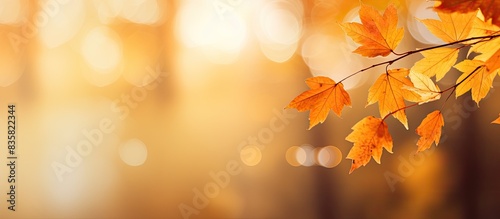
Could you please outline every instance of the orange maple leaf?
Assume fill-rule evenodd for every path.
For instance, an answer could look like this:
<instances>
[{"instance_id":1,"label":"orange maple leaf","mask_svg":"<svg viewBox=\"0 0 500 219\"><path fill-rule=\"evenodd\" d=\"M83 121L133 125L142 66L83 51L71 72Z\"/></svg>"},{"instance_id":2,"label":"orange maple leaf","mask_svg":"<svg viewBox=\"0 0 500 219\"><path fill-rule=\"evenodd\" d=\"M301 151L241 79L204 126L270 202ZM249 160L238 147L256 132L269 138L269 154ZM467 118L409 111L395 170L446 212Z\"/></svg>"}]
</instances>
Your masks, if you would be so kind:
<instances>
[{"instance_id":1,"label":"orange maple leaf","mask_svg":"<svg viewBox=\"0 0 500 219\"><path fill-rule=\"evenodd\" d=\"M429 19L425 19L421 21L429 30L433 34L438 37L445 42L450 43L461 40L466 39L469 35L472 29L476 16L476 12L471 12L466 14L458 13L448 13L438 12L439 20Z\"/></svg>"},{"instance_id":2,"label":"orange maple leaf","mask_svg":"<svg viewBox=\"0 0 500 219\"><path fill-rule=\"evenodd\" d=\"M388 6L382 15L373 7L362 4L359 13L362 24L356 22L340 24L346 34L352 38L356 43L361 44L354 52L367 57L386 56L390 54L398 45L402 39L404 34L403 28L397 28L398 19L397 10L392 4Z\"/></svg>"},{"instance_id":3,"label":"orange maple leaf","mask_svg":"<svg viewBox=\"0 0 500 219\"><path fill-rule=\"evenodd\" d=\"M438 145L441 137L442 128L444 125L444 121L442 113L438 110L435 110L424 118L421 123L416 130L416 132L420 137L417 143L418 148L417 152L423 151L431 147L432 143L435 142L436 146Z\"/></svg>"},{"instance_id":4,"label":"orange maple leaf","mask_svg":"<svg viewBox=\"0 0 500 219\"><path fill-rule=\"evenodd\" d=\"M342 83L338 83L327 77L319 76L306 79L306 84L309 86L310 90L304 92L291 101L286 108L295 108L300 112L310 110L309 118L310 122L309 129L316 125L325 121L331 108L340 118L341 112L344 106L351 106L351 100L349 95L345 90Z\"/></svg>"},{"instance_id":5,"label":"orange maple leaf","mask_svg":"<svg viewBox=\"0 0 500 219\"><path fill-rule=\"evenodd\" d=\"M479 106L479 102L487 95L491 88L493 82L493 78L497 75L495 74L489 74L492 72L488 72L484 62L479 60L464 60L453 67L464 73L457 79L457 84L460 84L456 88L456 98L471 90L471 94L472 98Z\"/></svg>"},{"instance_id":6,"label":"orange maple leaf","mask_svg":"<svg viewBox=\"0 0 500 219\"><path fill-rule=\"evenodd\" d=\"M496 124L500 124L500 113L499 116L496 120L492 121L492 123Z\"/></svg>"},{"instance_id":7,"label":"orange maple leaf","mask_svg":"<svg viewBox=\"0 0 500 219\"><path fill-rule=\"evenodd\" d=\"M500 26L500 0L441 0L441 4L435 8L436 10L449 13L454 12L458 12L465 13L474 11L479 8L483 14L486 20L492 19L492 23Z\"/></svg>"},{"instance_id":8,"label":"orange maple leaf","mask_svg":"<svg viewBox=\"0 0 500 219\"><path fill-rule=\"evenodd\" d=\"M349 174L353 172L353 171L361 166L366 166L372 157L379 164L384 147L389 153L392 153L393 142L386 123L380 118L376 118L372 116L367 116L352 127L353 132L349 134L346 138L347 141L354 143L346 158L353 160Z\"/></svg>"},{"instance_id":9,"label":"orange maple leaf","mask_svg":"<svg viewBox=\"0 0 500 219\"><path fill-rule=\"evenodd\" d=\"M369 90L368 98L366 106L379 102L379 110L381 117L384 117L390 113L396 112L392 115L397 119L408 129L408 124L405 112L404 110L399 110L405 107L404 99L414 102L421 102L421 96L408 89L401 89L405 86L413 87L412 82L407 77L409 73L408 69L401 68L399 69L393 69L379 76L379 77Z\"/></svg>"}]
</instances>

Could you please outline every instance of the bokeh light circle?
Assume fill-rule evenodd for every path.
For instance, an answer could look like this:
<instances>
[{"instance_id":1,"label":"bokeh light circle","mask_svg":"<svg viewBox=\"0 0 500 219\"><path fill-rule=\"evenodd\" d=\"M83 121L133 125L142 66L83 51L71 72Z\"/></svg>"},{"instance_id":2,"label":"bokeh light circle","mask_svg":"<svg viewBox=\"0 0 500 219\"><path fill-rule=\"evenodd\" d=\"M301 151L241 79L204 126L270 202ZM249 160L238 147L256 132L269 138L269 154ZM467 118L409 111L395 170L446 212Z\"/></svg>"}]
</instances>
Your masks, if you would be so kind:
<instances>
[{"instance_id":1,"label":"bokeh light circle","mask_svg":"<svg viewBox=\"0 0 500 219\"><path fill-rule=\"evenodd\" d=\"M296 42L299 38L301 33L301 29L300 18L296 17L291 11L279 8L267 9L269 10L264 9L261 15L261 26L266 36L270 41L281 44L291 44Z\"/></svg>"},{"instance_id":2,"label":"bokeh light circle","mask_svg":"<svg viewBox=\"0 0 500 219\"><path fill-rule=\"evenodd\" d=\"M302 35L303 30L303 4L299 1L290 1L277 0L267 2L259 9L258 18L256 25L256 32L259 39L261 51L269 60L280 63L287 61L294 55L298 47L298 43Z\"/></svg>"},{"instance_id":3,"label":"bokeh light circle","mask_svg":"<svg viewBox=\"0 0 500 219\"><path fill-rule=\"evenodd\" d=\"M426 26L419 20L428 19L439 19L439 18L436 12L429 9L433 7L434 3L433 1L408 1L409 8L409 12L407 20L407 28L412 37L418 41L425 44L440 44L444 42L432 34Z\"/></svg>"},{"instance_id":4,"label":"bokeh light circle","mask_svg":"<svg viewBox=\"0 0 500 219\"><path fill-rule=\"evenodd\" d=\"M249 146L245 146L240 152L240 156L243 163L248 166L255 166L259 164L261 162L262 158L262 153L260 149L257 146L253 145L247 145Z\"/></svg>"},{"instance_id":5,"label":"bokeh light circle","mask_svg":"<svg viewBox=\"0 0 500 219\"><path fill-rule=\"evenodd\" d=\"M247 26L242 14L236 10L221 12L214 8L213 2L207 1L187 1L182 3L177 14L175 31L178 38L185 46L199 49L209 61L218 64L229 64L236 61L247 38Z\"/></svg>"},{"instance_id":6,"label":"bokeh light circle","mask_svg":"<svg viewBox=\"0 0 500 219\"><path fill-rule=\"evenodd\" d=\"M134 138L122 143L119 149L119 154L122 161L128 165L133 166L138 166L143 165L147 158L148 153L146 145L140 140L136 138Z\"/></svg>"},{"instance_id":7,"label":"bokeh light circle","mask_svg":"<svg viewBox=\"0 0 500 219\"><path fill-rule=\"evenodd\" d=\"M332 36L317 33L308 36L302 45L301 51L303 60L308 66L311 72L315 76L326 76L335 80L339 80L346 77L362 68L361 63L358 58L353 55L351 49L347 43ZM344 88L347 90L353 89L363 84L368 78L360 73L343 82Z\"/></svg>"},{"instance_id":8,"label":"bokeh light circle","mask_svg":"<svg viewBox=\"0 0 500 219\"><path fill-rule=\"evenodd\" d=\"M292 166L297 167L301 165L297 160L297 153L300 148L297 146L291 146L286 152L285 157L287 162Z\"/></svg>"},{"instance_id":9,"label":"bokeh light circle","mask_svg":"<svg viewBox=\"0 0 500 219\"><path fill-rule=\"evenodd\" d=\"M111 29L102 25L101 27L97 27L88 32L84 38L81 47L81 54L82 54L85 66L82 67L85 78L93 85L101 87L108 85L116 81L121 76L122 70L122 57L123 55L121 38Z\"/></svg>"},{"instance_id":10,"label":"bokeh light circle","mask_svg":"<svg viewBox=\"0 0 500 219\"><path fill-rule=\"evenodd\" d=\"M122 56L122 49L120 43L120 39L118 35L111 29L103 26L95 28L88 33L85 37L83 41L81 50L84 58L87 63L95 70L104 72L109 71L115 68L121 60Z\"/></svg>"},{"instance_id":11,"label":"bokeh light circle","mask_svg":"<svg viewBox=\"0 0 500 219\"><path fill-rule=\"evenodd\" d=\"M301 164L302 166L306 166L307 167L312 166L315 164L314 153L314 149L312 146L308 145L303 145L301 146L300 146L296 153L296 158L297 162Z\"/></svg>"},{"instance_id":12,"label":"bokeh light circle","mask_svg":"<svg viewBox=\"0 0 500 219\"><path fill-rule=\"evenodd\" d=\"M136 0L134 1L127 1L123 3L123 7L120 15L130 21L134 23L143 24L154 24L160 20L161 14L159 3L157 0Z\"/></svg>"},{"instance_id":13,"label":"bokeh light circle","mask_svg":"<svg viewBox=\"0 0 500 219\"><path fill-rule=\"evenodd\" d=\"M317 163L322 166L328 168L332 168L338 165L339 165L342 160L342 152L337 147L333 146L327 146L320 149L316 156Z\"/></svg>"},{"instance_id":14,"label":"bokeh light circle","mask_svg":"<svg viewBox=\"0 0 500 219\"><path fill-rule=\"evenodd\" d=\"M32 21L39 30L40 38L44 45L50 48L54 48L60 46L74 38L84 24L86 15L85 0L75 0L73 1L44 1L41 5L41 9L32 17ZM46 17L46 22L38 24L37 18Z\"/></svg>"}]
</instances>

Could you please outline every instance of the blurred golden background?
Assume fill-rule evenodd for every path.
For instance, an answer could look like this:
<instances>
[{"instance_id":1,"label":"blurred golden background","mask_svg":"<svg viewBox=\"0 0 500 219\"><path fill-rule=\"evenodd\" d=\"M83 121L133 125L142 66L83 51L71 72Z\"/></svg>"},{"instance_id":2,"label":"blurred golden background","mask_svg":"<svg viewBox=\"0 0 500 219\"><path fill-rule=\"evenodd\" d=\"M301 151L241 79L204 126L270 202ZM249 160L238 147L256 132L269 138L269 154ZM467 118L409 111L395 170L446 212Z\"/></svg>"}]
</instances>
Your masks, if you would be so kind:
<instances>
[{"instance_id":1,"label":"blurred golden background","mask_svg":"<svg viewBox=\"0 0 500 219\"><path fill-rule=\"evenodd\" d=\"M304 80L310 76L324 75L338 80L362 68L384 60L380 58L368 59L351 53L357 46L343 34L338 23L356 21L360 1L314 0L0 0L0 97L1 121L6 123L8 104L16 104L18 145L16 211L9 211L6 200L0 207L0 218L498 218L500 214L500 126L489 123L498 116L500 95L493 89L488 99L482 102L480 112L468 94L449 101L444 110L445 124L440 145L424 153L414 154L418 137L414 131L426 114L441 106L443 101L407 109L410 131L393 119L387 119L394 142L394 154L384 152L381 165L372 162L349 175L350 160L344 159L352 144L344 140L355 123L367 115L379 116L377 106L364 107L369 87L384 68L377 68L344 81L354 106L344 110L342 118L331 115L325 123L308 131L308 114L282 109L297 95L307 89ZM405 51L441 43L417 19L438 17L430 8L434 3L421 0L367 1L361 1L382 10L390 3L395 4L399 12L399 25L405 27L405 36L397 51ZM5 134L8 127L0 124L1 147L0 192L8 193ZM450 72L440 83L440 87L449 87L455 82L458 72ZM410 66L422 56L416 55L398 62L394 67Z\"/></svg>"}]
</instances>

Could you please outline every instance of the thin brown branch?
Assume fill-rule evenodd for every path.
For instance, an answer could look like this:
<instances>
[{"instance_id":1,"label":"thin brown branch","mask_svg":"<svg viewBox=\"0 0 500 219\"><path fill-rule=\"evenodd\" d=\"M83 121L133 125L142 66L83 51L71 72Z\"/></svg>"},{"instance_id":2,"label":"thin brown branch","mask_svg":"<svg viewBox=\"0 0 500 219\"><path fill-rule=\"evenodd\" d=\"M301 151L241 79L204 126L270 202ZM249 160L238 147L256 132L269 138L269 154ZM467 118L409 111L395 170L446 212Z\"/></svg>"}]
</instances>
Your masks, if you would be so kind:
<instances>
[{"instance_id":1,"label":"thin brown branch","mask_svg":"<svg viewBox=\"0 0 500 219\"><path fill-rule=\"evenodd\" d=\"M477 67L473 70L473 71L466 76L466 77L456 84L446 89L439 92L439 93L443 94L442 93L446 92L451 89L455 89L467 79L471 76L482 67L483 67L482 65Z\"/></svg>"},{"instance_id":2,"label":"thin brown branch","mask_svg":"<svg viewBox=\"0 0 500 219\"><path fill-rule=\"evenodd\" d=\"M500 34L496 34L494 35L482 36L469 38L453 42L434 46L424 48L405 52L406 53L401 53L401 54L393 52L395 54L400 56L396 58L391 60L390 60L378 63L362 69L347 76L339 81L338 83L340 83L358 74L379 66L387 64L386 68L394 63L413 54L419 53L425 51L440 48L446 47L466 42L474 40L481 40L476 42L475 42L465 45L467 46L471 46L480 42L488 41L494 39L498 37L500 37ZM462 49L464 47L462 47L458 49Z\"/></svg>"},{"instance_id":3,"label":"thin brown branch","mask_svg":"<svg viewBox=\"0 0 500 219\"><path fill-rule=\"evenodd\" d=\"M384 121L387 118L391 115L392 115L400 111L413 107L419 105L419 103L416 103L403 107L391 112L385 116L384 117L382 120Z\"/></svg>"},{"instance_id":4,"label":"thin brown branch","mask_svg":"<svg viewBox=\"0 0 500 219\"><path fill-rule=\"evenodd\" d=\"M450 91L450 93L445 100L445 101L441 107L440 111L442 111L449 99L455 91L456 90L456 86L452 86L453 89L451 93Z\"/></svg>"}]
</instances>

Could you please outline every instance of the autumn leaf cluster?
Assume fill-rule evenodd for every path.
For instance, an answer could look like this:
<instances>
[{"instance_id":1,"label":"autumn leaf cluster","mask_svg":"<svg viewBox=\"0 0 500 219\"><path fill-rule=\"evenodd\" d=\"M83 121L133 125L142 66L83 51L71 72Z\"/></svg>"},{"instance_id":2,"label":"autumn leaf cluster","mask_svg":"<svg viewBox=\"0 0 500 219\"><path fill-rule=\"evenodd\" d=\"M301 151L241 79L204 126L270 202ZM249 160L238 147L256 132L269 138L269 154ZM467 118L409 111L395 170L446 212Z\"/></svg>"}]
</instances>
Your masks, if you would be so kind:
<instances>
[{"instance_id":1,"label":"autumn leaf cluster","mask_svg":"<svg viewBox=\"0 0 500 219\"><path fill-rule=\"evenodd\" d=\"M354 144L346 157L352 160L350 173L359 167L367 165L372 158L379 164L384 149L392 154L393 141L385 120L391 116L398 120L408 130L408 122L405 109L430 102L440 100L442 95L448 92L448 96L454 93L456 98L470 91L471 97L478 105L488 94L495 78L500 72L500 2L496 5L493 0L462 0L456 1L444 0L434 8L440 20L428 19L419 20L433 34L445 43L402 53L395 52L404 35L404 29L398 26L398 9L390 4L383 13L370 6L362 4L359 11L360 23L353 22L340 24L346 35L359 45L353 52L365 57L387 56L392 54L396 57L351 74L352 75L368 72L366 70L379 66L385 66L385 71L381 72L378 78L369 88L366 106L378 104L380 117L370 116L363 118L352 127L352 131L345 139ZM325 121L331 109L340 118L344 106L351 106L351 98L342 83L350 77L343 78L337 82L329 77L320 76L306 79L306 83L310 89L302 93L290 102L287 108L295 108L300 112L309 110L309 129ZM420 152L430 148L433 143L437 146L440 140L442 129L445 123L441 109L428 113L414 132L419 136L416 151ZM461 72L453 86L441 90L437 84L453 68ZM391 68L392 64L411 55L420 54L422 58L407 68ZM459 60L459 53L463 50L467 50L467 58ZM500 125L500 117L492 122Z\"/></svg>"}]
</instances>

